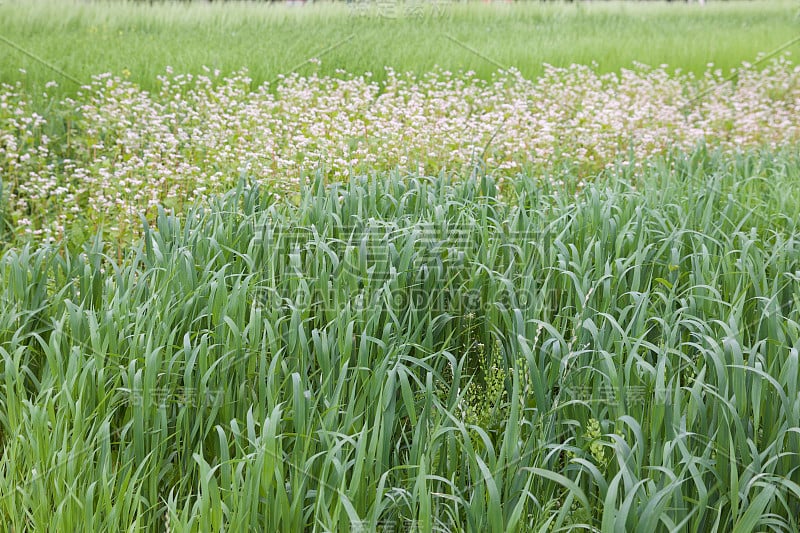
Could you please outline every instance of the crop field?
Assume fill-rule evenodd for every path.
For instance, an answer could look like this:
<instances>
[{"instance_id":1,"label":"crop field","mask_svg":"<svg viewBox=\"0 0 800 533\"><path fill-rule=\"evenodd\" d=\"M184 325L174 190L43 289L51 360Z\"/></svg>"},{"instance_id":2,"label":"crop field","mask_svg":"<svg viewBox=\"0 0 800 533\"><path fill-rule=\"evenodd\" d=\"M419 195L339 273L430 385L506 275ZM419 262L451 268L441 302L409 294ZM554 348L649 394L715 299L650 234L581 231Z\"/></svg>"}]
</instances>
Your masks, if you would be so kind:
<instances>
[{"instance_id":1,"label":"crop field","mask_svg":"<svg viewBox=\"0 0 800 533\"><path fill-rule=\"evenodd\" d=\"M62 82L59 91L71 94L98 73L130 71L130 78L148 91L160 88L157 79L170 66L178 73L202 74L202 66L230 75L246 67L256 85L275 80L279 74L314 72L310 57L323 59L319 75L335 75L338 68L356 76L370 72L381 82L386 67L422 75L436 69L473 71L486 80L499 68L517 68L528 78L544 73L544 63L559 67L596 62L599 73L615 72L639 62L656 67L663 64L702 76L710 63L726 72L798 36L800 6L793 0L741 2L711 2L707 5L649 2L576 2L571 4L531 2L486 5L455 0L358 0L301 7L230 2L138 2L124 3L95 0L4 0L0 5L0 35L76 79L78 84L58 77L52 70L4 43L0 43L0 82L24 81L37 98L43 85L53 79Z\"/></svg>"},{"instance_id":2,"label":"crop field","mask_svg":"<svg viewBox=\"0 0 800 533\"><path fill-rule=\"evenodd\" d=\"M793 59L800 27L796 4L779 2L509 4L365 2L300 6L235 3L6 1L0 8L0 272L0 531L548 532L553 531L799 531L800 511L800 69Z\"/></svg>"}]
</instances>

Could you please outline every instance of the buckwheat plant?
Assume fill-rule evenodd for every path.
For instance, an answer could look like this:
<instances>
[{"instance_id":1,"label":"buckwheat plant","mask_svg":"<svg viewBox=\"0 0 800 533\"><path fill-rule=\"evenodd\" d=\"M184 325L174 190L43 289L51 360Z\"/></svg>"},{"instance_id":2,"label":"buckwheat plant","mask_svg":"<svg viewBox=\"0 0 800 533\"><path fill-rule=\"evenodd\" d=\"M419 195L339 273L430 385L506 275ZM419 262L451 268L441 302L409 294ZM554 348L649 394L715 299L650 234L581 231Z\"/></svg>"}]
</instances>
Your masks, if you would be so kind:
<instances>
[{"instance_id":1,"label":"buckwheat plant","mask_svg":"<svg viewBox=\"0 0 800 533\"><path fill-rule=\"evenodd\" d=\"M78 239L86 228L103 227L109 236L132 236L140 232L142 211L151 219L159 203L170 211L232 187L244 172L283 195L296 190L308 174L322 171L328 180L339 181L359 173L394 169L417 173L445 172L469 176L477 163L496 173L501 184L524 171L549 181L552 169L570 165L577 180L584 181L617 162L638 166L650 157L702 145L734 154L749 148L793 146L800 138L800 70L784 56L759 69L744 63L733 80L711 65L704 76L668 72L666 65L654 68L642 65L616 73L600 74L591 66L551 67L538 79L526 79L516 70L499 71L491 80L478 79L474 73L438 70L419 76L387 69L385 82L374 81L370 72L356 77L340 70L336 77L290 74L255 88L245 70L225 78L217 71L163 74L158 92L143 91L125 75L99 74L74 97L51 103L50 123L31 109L20 85L0 87L0 178L8 187L8 215L19 236L47 240L68 234Z\"/></svg>"}]
</instances>

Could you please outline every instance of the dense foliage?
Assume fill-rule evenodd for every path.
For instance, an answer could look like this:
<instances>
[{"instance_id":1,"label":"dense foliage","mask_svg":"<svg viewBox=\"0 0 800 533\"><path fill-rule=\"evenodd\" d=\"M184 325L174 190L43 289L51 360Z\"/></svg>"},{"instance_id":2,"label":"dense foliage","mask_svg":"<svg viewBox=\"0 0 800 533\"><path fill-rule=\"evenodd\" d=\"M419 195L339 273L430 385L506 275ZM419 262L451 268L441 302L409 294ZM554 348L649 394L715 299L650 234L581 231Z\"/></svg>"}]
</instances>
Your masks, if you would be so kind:
<instances>
[{"instance_id":1,"label":"dense foliage","mask_svg":"<svg viewBox=\"0 0 800 533\"><path fill-rule=\"evenodd\" d=\"M381 173L326 188L319 179L295 203L245 185L183 216L161 215L120 259L98 237L80 254L61 246L8 250L0 260L0 521L13 530L127 530L137 527L200 531L263 529L274 531L416 528L430 530L531 531L584 525L609 531L798 529L800 512L800 361L800 259L798 157L784 152L723 156L698 152L640 166L609 168L574 196L545 179L518 179L500 195L490 176L453 179Z\"/></svg>"}]
</instances>

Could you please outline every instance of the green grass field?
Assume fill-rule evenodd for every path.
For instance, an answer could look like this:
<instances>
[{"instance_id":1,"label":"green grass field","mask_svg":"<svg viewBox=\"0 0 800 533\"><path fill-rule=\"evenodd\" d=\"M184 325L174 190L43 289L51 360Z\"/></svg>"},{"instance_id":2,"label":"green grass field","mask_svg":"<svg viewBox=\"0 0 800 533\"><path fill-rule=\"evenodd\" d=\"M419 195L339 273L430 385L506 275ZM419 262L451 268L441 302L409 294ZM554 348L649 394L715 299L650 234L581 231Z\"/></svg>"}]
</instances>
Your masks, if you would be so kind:
<instances>
[{"instance_id":1,"label":"green grass field","mask_svg":"<svg viewBox=\"0 0 800 533\"><path fill-rule=\"evenodd\" d=\"M402 7L381 9L380 5L416 5L384 3L325 4L301 7L233 3L193 4L171 3L153 5L49 0L7 0L0 5L0 34L86 84L95 73L131 71L131 79L150 89L168 65L183 73L197 73L203 65L228 73L247 66L255 83L274 79L279 74L296 70L302 74L311 72L305 61L322 53L321 74L334 74L337 68L356 74L371 71L380 79L387 64L398 70L425 73L437 65L450 70L472 70L486 78L501 65L518 67L526 77L541 74L543 63L564 66L596 62L600 71L607 72L629 67L636 61L652 65L664 64L701 74L710 62L725 70L755 59L760 52L767 52L798 35L800 28L797 2L712 2L706 6L656 3L604 3L484 5L440 2L440 7L412 10ZM20 67L28 72L24 78L32 93L54 78L68 91L75 88L39 63L0 42L0 83L20 80Z\"/></svg>"},{"instance_id":2,"label":"green grass field","mask_svg":"<svg viewBox=\"0 0 800 533\"><path fill-rule=\"evenodd\" d=\"M329 190L314 184L295 206L243 186L205 208L177 218L165 216L119 260L107 256L103 242L89 243L81 254L58 247L17 250L0 259L0 495L0 520L10 531L76 530L209 531L555 531L578 528L608 531L796 531L800 524L800 401L800 253L797 154L756 154L730 159L699 152L650 166L631 188L631 174L610 170L602 186L592 185L575 197L533 179L521 179L513 192L498 198L490 177L460 181L382 174Z\"/></svg>"},{"instance_id":3,"label":"green grass field","mask_svg":"<svg viewBox=\"0 0 800 533\"><path fill-rule=\"evenodd\" d=\"M713 2L708 5L637 3L455 5L409 13L355 12L347 4L298 7L222 3L185 5L3 0L0 13L0 95L0 531L556 532L800 531L800 70L786 57L739 70L735 79L708 71L711 62L726 72L798 35L796 2ZM213 77L203 66L229 73L248 66L252 79ZM22 48L77 79L76 85L14 47ZM292 70L300 74L262 91L257 85ZM638 69L610 76L635 61L674 68ZM543 63L597 65L544 71ZM454 71L472 69L478 77L433 71L435 65ZM385 65L416 76L384 75ZM319 67L307 62L329 48ZM520 68L494 77L498 65ZM370 70L378 81L353 76Z\"/></svg>"}]
</instances>

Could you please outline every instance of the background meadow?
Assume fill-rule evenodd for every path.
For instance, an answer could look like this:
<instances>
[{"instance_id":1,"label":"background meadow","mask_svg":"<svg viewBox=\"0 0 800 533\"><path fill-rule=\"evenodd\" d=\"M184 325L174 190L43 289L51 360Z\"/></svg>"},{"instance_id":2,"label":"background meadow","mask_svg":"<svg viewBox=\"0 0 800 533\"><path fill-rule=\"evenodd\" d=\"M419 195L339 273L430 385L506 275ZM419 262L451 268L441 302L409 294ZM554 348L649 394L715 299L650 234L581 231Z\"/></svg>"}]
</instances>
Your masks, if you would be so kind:
<instances>
[{"instance_id":1,"label":"background meadow","mask_svg":"<svg viewBox=\"0 0 800 533\"><path fill-rule=\"evenodd\" d=\"M266 3L232 2L126 2L51 0L5 0L0 6L0 35L42 58L86 85L93 76L108 71L120 76L127 68L132 80L146 90L158 90L157 78L169 66L179 73L200 74L204 65L228 75L247 67L255 87L291 71L304 75L312 73L308 59L318 57L324 60L319 75L334 75L339 68L357 76L369 72L381 80L386 66L421 76L437 67L452 71L475 71L478 77L488 79L499 68L516 68L527 78L543 74L545 64L561 67L596 64L599 73L615 72L639 62L655 67L664 64L701 76L710 62L726 72L797 37L800 20L796 1L711 2L707 5L651 2L582 2L568 3L517 2L512 5L438 0L327 2L301 7ZM0 82L25 81L27 89L36 97L46 82L55 79L61 83L58 93L74 94L78 87L55 77L52 71L1 42Z\"/></svg>"}]
</instances>

